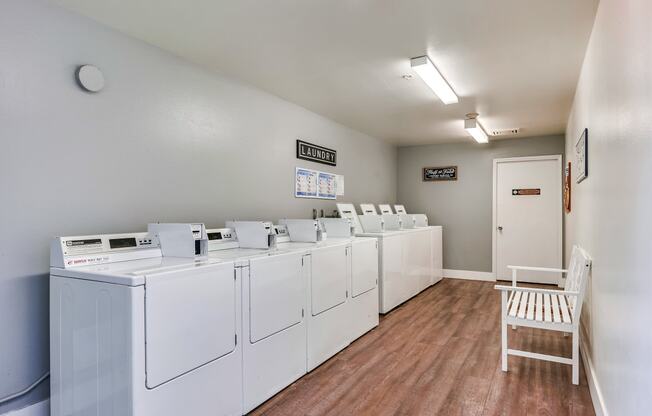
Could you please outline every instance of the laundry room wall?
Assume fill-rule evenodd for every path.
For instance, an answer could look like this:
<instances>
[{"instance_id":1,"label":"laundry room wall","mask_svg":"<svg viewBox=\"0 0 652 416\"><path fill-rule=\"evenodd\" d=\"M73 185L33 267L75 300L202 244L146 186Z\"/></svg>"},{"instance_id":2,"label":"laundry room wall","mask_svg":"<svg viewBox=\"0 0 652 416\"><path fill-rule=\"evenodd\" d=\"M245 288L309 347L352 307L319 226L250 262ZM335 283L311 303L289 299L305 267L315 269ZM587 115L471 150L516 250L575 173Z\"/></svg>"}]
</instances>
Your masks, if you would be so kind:
<instances>
[{"instance_id":1,"label":"laundry room wall","mask_svg":"<svg viewBox=\"0 0 652 416\"><path fill-rule=\"evenodd\" d=\"M564 135L494 140L487 144L478 144L469 137L464 143L450 143L420 146L400 147L398 153L398 200L405 205L408 212L428 214L430 224L443 225L443 261L445 269L482 272L492 272L492 198L493 158L564 154ZM430 166L458 166L458 181L422 182L422 168Z\"/></svg>"},{"instance_id":2,"label":"laundry room wall","mask_svg":"<svg viewBox=\"0 0 652 416\"><path fill-rule=\"evenodd\" d=\"M294 170L297 165L345 175L345 202L394 202L396 198L396 150L393 146L353 130L255 88L196 67L161 50L125 36L88 19L39 0L5 0L0 3L0 260L0 399L26 387L48 370L48 285L49 243L53 236L145 230L148 221L205 222L209 227L222 226L227 219L278 219L284 217L310 218L313 207L334 210L335 202L294 199ZM304 139L338 151L337 168L295 159L295 139ZM82 92L74 82L74 71L79 64L96 64L106 77L106 89L96 94ZM30 395L0 407L0 414L47 397L48 383L44 383Z\"/></svg>"},{"instance_id":3,"label":"laundry room wall","mask_svg":"<svg viewBox=\"0 0 652 416\"><path fill-rule=\"evenodd\" d=\"M652 2L645 0L601 0L585 58L566 132L566 155L575 173L579 170L575 160L575 146L583 130L588 127L588 176L580 183L572 182L571 212L566 215L566 255L576 243L584 247L593 258L592 271L581 320L583 356L591 365L585 367L597 414L622 415L652 415L652 354L652 327L649 320L652 315L652 240L649 235L652 228L652 196L650 192L652 143L652 74L652 49L650 45L652 13Z\"/></svg>"}]
</instances>

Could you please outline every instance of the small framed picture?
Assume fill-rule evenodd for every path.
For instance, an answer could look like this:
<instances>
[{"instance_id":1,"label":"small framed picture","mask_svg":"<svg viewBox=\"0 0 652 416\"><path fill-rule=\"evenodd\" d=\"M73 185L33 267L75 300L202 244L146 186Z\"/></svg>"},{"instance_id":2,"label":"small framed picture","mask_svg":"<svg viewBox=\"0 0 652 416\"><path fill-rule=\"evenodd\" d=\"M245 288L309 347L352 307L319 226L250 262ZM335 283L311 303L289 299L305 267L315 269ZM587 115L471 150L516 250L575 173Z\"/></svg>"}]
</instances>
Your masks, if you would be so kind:
<instances>
[{"instance_id":1,"label":"small framed picture","mask_svg":"<svg viewBox=\"0 0 652 416\"><path fill-rule=\"evenodd\" d=\"M571 213L571 183L572 182L571 177L571 162L568 162L564 172L564 206L566 213Z\"/></svg>"},{"instance_id":2,"label":"small framed picture","mask_svg":"<svg viewBox=\"0 0 652 416\"><path fill-rule=\"evenodd\" d=\"M456 181L458 178L458 170L457 166L448 166L444 167L424 167L422 170L422 179L424 182L437 181Z\"/></svg>"},{"instance_id":3,"label":"small framed picture","mask_svg":"<svg viewBox=\"0 0 652 416\"><path fill-rule=\"evenodd\" d=\"M588 175L588 128L585 128L582 133L579 139L575 145L575 157L577 173L576 176L576 182L579 183L583 181Z\"/></svg>"}]
</instances>

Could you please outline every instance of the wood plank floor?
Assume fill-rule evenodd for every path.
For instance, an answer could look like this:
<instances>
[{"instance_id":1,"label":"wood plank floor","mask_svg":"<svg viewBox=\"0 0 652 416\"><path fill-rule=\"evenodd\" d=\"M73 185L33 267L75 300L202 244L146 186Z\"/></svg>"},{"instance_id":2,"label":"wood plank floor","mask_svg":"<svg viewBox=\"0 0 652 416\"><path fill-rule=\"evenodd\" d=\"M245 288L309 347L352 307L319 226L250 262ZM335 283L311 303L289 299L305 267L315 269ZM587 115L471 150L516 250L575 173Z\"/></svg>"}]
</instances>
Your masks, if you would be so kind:
<instances>
[{"instance_id":1,"label":"wood plank floor","mask_svg":"<svg viewBox=\"0 0 652 416\"><path fill-rule=\"evenodd\" d=\"M585 374L581 368L579 387L571 385L571 366L517 357L509 357L509 373L500 371L500 296L489 282L445 279L381 318L379 326L352 344L346 349L254 410L253 415L468 415L594 415ZM552 354L570 356L572 339L560 333L527 328L509 329L510 347Z\"/></svg>"}]
</instances>

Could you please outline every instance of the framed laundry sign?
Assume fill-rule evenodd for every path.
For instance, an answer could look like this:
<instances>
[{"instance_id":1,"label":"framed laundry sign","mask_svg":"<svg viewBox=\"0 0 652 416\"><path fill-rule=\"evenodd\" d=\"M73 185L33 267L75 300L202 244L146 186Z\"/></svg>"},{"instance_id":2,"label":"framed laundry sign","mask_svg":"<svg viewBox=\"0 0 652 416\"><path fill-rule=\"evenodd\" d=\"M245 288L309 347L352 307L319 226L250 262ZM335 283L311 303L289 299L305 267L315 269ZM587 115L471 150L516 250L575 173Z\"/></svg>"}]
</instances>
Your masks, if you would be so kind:
<instances>
[{"instance_id":1,"label":"framed laundry sign","mask_svg":"<svg viewBox=\"0 0 652 416\"><path fill-rule=\"evenodd\" d=\"M588 128L585 128L582 133L579 139L575 145L575 157L577 173L576 174L576 182L579 183L583 181L588 175Z\"/></svg>"},{"instance_id":2,"label":"framed laundry sign","mask_svg":"<svg viewBox=\"0 0 652 416\"><path fill-rule=\"evenodd\" d=\"M336 150L331 149L321 146L300 140L296 140L296 158L333 166L337 166L337 154Z\"/></svg>"},{"instance_id":3,"label":"framed laundry sign","mask_svg":"<svg viewBox=\"0 0 652 416\"><path fill-rule=\"evenodd\" d=\"M454 181L458 179L458 166L446 166L444 167L424 167L422 171L422 179L424 182L435 181Z\"/></svg>"}]
</instances>

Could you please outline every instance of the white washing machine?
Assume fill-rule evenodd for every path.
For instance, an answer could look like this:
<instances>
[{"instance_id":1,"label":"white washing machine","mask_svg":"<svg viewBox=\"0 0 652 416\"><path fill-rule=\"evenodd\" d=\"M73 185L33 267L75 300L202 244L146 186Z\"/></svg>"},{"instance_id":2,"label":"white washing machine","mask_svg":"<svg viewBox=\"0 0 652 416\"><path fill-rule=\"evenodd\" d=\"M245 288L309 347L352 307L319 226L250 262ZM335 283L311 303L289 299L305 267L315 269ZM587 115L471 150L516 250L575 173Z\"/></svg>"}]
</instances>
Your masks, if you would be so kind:
<instances>
[{"instance_id":1,"label":"white washing machine","mask_svg":"<svg viewBox=\"0 0 652 416\"><path fill-rule=\"evenodd\" d=\"M443 277L443 226L431 226L426 215L424 214L408 214L405 209L404 205L396 204L394 208L397 214L407 215L413 217L414 223L416 228L426 228L430 230L431 236L431 283L432 285L440 281Z\"/></svg>"},{"instance_id":2,"label":"white washing machine","mask_svg":"<svg viewBox=\"0 0 652 416\"><path fill-rule=\"evenodd\" d=\"M59 237L54 239L51 248L50 305L51 415L58 416L98 414L114 416L177 416L183 414L238 415L242 413L242 351L240 343L241 313L241 281L234 273L234 262L206 260L206 234L202 224L155 224L145 233Z\"/></svg>"},{"instance_id":3,"label":"white washing machine","mask_svg":"<svg viewBox=\"0 0 652 416\"><path fill-rule=\"evenodd\" d=\"M379 307L378 284L379 273L378 248L378 239L367 237L354 237L352 224L348 219L340 218L321 218L319 220L328 237L327 241L340 240L348 241L351 246L350 252L351 256L350 264L351 270L349 274L349 311L351 331L351 342L379 325Z\"/></svg>"},{"instance_id":4,"label":"white washing machine","mask_svg":"<svg viewBox=\"0 0 652 416\"><path fill-rule=\"evenodd\" d=\"M307 350L307 371L311 371L343 349L350 343L353 330L349 300L350 292L349 286L351 271L351 243L345 239L322 239L323 233L319 222L315 220L287 220L280 220L277 228L279 249L308 251L309 255L304 258L307 273L306 278L307 287L306 296L307 312L306 316L307 332L306 340Z\"/></svg>"},{"instance_id":5,"label":"white washing machine","mask_svg":"<svg viewBox=\"0 0 652 416\"><path fill-rule=\"evenodd\" d=\"M243 409L246 414L306 373L306 290L305 286L307 267L304 263L308 253L300 250L289 251L276 249L276 236L272 223L257 221L235 221L227 223L228 228L208 230L209 258L235 261L236 275L243 281L242 310L243 358L242 362L243 376L242 386Z\"/></svg>"},{"instance_id":6,"label":"white washing machine","mask_svg":"<svg viewBox=\"0 0 652 416\"><path fill-rule=\"evenodd\" d=\"M406 253L406 263L409 268L411 286L407 293L416 294L435 283L441 280L443 274L442 265L442 226L428 226L428 217L424 214L408 214L403 205L395 205L395 213L398 217L402 230L412 230L416 233L406 236L406 244L409 249ZM379 204L381 215L389 215L393 214L390 204Z\"/></svg>"},{"instance_id":7,"label":"white washing machine","mask_svg":"<svg viewBox=\"0 0 652 416\"><path fill-rule=\"evenodd\" d=\"M356 236L367 237L375 237L379 244L379 311L385 314L431 285L431 270L432 258L430 253L431 243L429 230L414 227L412 217L406 218L400 215L385 213L378 215L374 204L361 204L361 209L364 215L358 216L354 206L350 204L337 204L338 210L342 218L349 218L354 225ZM403 223L410 228L403 228Z\"/></svg>"}]
</instances>

